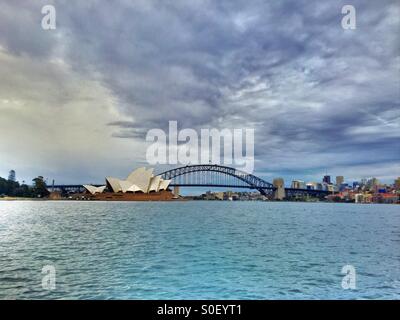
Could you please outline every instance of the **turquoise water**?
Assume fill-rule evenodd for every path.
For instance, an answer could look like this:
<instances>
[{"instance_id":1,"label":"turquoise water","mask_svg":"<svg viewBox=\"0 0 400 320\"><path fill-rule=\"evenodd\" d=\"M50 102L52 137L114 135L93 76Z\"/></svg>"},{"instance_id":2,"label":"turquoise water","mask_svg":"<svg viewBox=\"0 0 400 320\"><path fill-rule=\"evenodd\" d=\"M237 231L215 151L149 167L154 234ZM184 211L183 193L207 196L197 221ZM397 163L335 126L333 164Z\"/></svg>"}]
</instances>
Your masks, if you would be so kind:
<instances>
[{"instance_id":1,"label":"turquoise water","mask_svg":"<svg viewBox=\"0 0 400 320\"><path fill-rule=\"evenodd\" d=\"M393 205L361 205L355 204L252 202L115 202L2 202L0 204L0 298L35 299L385 299L400 298L400 207ZM42 268L46 265L53 265L56 271L56 289L51 291L42 289ZM342 289L342 267L349 264L356 268L356 290Z\"/></svg>"}]
</instances>

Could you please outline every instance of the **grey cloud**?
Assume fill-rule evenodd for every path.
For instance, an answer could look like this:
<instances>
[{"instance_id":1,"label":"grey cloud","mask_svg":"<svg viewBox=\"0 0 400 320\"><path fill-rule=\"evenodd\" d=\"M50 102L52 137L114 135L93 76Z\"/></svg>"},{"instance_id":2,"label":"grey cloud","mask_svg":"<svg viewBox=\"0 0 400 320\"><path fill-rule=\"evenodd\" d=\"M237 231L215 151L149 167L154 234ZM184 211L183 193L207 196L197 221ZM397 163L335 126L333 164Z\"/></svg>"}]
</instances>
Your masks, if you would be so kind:
<instances>
[{"instance_id":1,"label":"grey cloud","mask_svg":"<svg viewBox=\"0 0 400 320\"><path fill-rule=\"evenodd\" d=\"M399 101L399 61L400 49L396 34L400 26L395 10L399 11L398 1L377 2L352 1L357 10L357 30L346 31L341 28L341 8L346 1L189 1L121 1L117 2L95 1L54 1L58 14L58 38L38 31L23 33L23 27L33 25L32 12L38 10L36 5L23 6L23 14L13 23L10 18L0 24L1 30L8 30L0 36L1 44L14 54L27 54L38 59L58 57L66 61L75 72L99 81L111 91L125 120L109 122L107 126L114 129L113 137L142 141L148 129L155 128L167 129L169 120L177 120L181 128L189 127L197 129L204 127L230 128L251 127L256 129L256 144L257 170L266 171L274 161L274 170L291 171L293 166L306 170L321 168L318 162L329 161L331 166L370 164L388 162L399 159ZM17 6L3 5L7 12L19 11ZM362 132L365 127L376 128L376 132Z\"/></svg>"}]
</instances>

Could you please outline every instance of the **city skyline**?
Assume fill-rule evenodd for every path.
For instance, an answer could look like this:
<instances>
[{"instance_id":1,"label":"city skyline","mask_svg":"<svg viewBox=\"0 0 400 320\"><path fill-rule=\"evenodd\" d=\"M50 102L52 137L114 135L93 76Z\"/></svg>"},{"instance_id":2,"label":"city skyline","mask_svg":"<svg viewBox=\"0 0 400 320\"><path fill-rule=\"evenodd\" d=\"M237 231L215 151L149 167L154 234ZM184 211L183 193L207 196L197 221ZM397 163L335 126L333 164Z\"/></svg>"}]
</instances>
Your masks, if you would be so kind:
<instances>
[{"instance_id":1,"label":"city skyline","mask_svg":"<svg viewBox=\"0 0 400 320\"><path fill-rule=\"evenodd\" d=\"M73 3L66 1L39 1L21 6L16 3L0 3L0 72L7 75L0 80L0 177L7 177L10 169L16 170L17 180L29 182L38 175L62 183L97 183L106 173L120 178L130 168L146 165L146 132L153 128L166 129L169 120L176 120L181 128L230 128L247 127L255 129L255 173L269 181L281 176L289 185L291 180L320 181L327 171L332 177L343 176L350 182L374 176L384 183L392 183L400 174L400 135L399 48L395 30L400 27L397 1L371 3L352 1L357 11L357 30L344 30L341 25L343 2L325 3L305 1L271 3L236 1L193 1L189 7L183 2L138 1L131 4L97 2ZM44 4L54 4L57 14L57 29L43 30L40 23L42 16L41 9Z\"/></svg>"},{"instance_id":2,"label":"city skyline","mask_svg":"<svg viewBox=\"0 0 400 320\"><path fill-rule=\"evenodd\" d=\"M374 185L383 187L388 186L396 186L397 188L400 183L400 177L396 177L392 180L387 182L378 179L372 176L365 176L359 179L347 179L343 176L331 176L326 173L320 180L310 180L292 179L286 180L282 177L275 177L269 183L273 183L277 180L282 180L281 184L287 188L302 189L325 190L331 190L336 192L340 192L342 188L356 188L369 185ZM12 169L9 172L8 177L0 177L2 179L26 185L32 185L31 181L22 180L17 179L16 171ZM53 178L51 181L47 178L40 175L31 180L33 183L36 178L44 179L43 180L51 191L52 185L62 185L69 186L66 184L57 184ZM202 192L211 190L209 187L202 187L190 187L191 191L185 190L182 194L193 194L193 192ZM108 178L114 181L124 181L123 179L110 177L106 177L106 184L109 184ZM224 187L214 186L213 190L229 190L229 187ZM69 185L80 185L86 188L88 184L77 182ZM96 182L90 182L91 184L100 185L100 186L104 183ZM161 174L159 172L154 172L153 175ZM153 172L155 168L151 168L151 172ZM334 186L334 190L330 188ZM140 170L144 169L143 166ZM92 187L94 186L90 185L88 186Z\"/></svg>"}]
</instances>

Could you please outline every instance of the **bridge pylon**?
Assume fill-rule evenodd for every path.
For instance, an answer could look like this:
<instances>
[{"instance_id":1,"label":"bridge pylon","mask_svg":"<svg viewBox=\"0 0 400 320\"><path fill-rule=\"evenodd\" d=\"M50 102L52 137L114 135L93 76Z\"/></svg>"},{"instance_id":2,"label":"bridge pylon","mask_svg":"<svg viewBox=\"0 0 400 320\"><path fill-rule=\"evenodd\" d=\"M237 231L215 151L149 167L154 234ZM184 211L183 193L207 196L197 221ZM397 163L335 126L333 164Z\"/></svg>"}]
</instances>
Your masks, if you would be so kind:
<instances>
[{"instance_id":1,"label":"bridge pylon","mask_svg":"<svg viewBox=\"0 0 400 320\"><path fill-rule=\"evenodd\" d=\"M274 192L273 193L273 198L276 200L282 200L286 197L284 184L284 180L281 178L277 178L273 180L273 184L275 188Z\"/></svg>"},{"instance_id":2,"label":"bridge pylon","mask_svg":"<svg viewBox=\"0 0 400 320\"><path fill-rule=\"evenodd\" d=\"M180 193L180 187L178 186L174 186L173 189L173 193L175 197L179 197Z\"/></svg>"}]
</instances>

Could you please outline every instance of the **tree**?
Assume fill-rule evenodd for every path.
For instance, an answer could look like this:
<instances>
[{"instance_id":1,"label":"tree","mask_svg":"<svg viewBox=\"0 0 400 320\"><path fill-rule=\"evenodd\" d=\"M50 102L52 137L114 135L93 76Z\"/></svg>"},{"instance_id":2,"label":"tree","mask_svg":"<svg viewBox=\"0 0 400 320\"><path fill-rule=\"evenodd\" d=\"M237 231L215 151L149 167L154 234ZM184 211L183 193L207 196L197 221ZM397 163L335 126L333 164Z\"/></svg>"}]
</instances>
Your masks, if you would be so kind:
<instances>
[{"instance_id":1,"label":"tree","mask_svg":"<svg viewBox=\"0 0 400 320\"><path fill-rule=\"evenodd\" d=\"M42 176L38 176L38 177L33 179L32 181L34 182L33 190L33 194L38 197L47 197L49 194L49 190L48 192L46 183L43 178Z\"/></svg>"},{"instance_id":2,"label":"tree","mask_svg":"<svg viewBox=\"0 0 400 320\"><path fill-rule=\"evenodd\" d=\"M15 195L18 197L31 197L33 196L33 192L32 188L25 184L21 184L19 188L16 189L16 191Z\"/></svg>"},{"instance_id":3,"label":"tree","mask_svg":"<svg viewBox=\"0 0 400 320\"><path fill-rule=\"evenodd\" d=\"M16 181L16 174L14 170L10 170L9 173L8 180L14 182Z\"/></svg>"},{"instance_id":4,"label":"tree","mask_svg":"<svg viewBox=\"0 0 400 320\"><path fill-rule=\"evenodd\" d=\"M15 196L16 194L16 189L19 188L19 183L8 179L8 180L5 179L0 177L0 194L11 196Z\"/></svg>"},{"instance_id":5,"label":"tree","mask_svg":"<svg viewBox=\"0 0 400 320\"><path fill-rule=\"evenodd\" d=\"M8 184L6 179L0 177L0 195L6 195L8 192Z\"/></svg>"}]
</instances>

